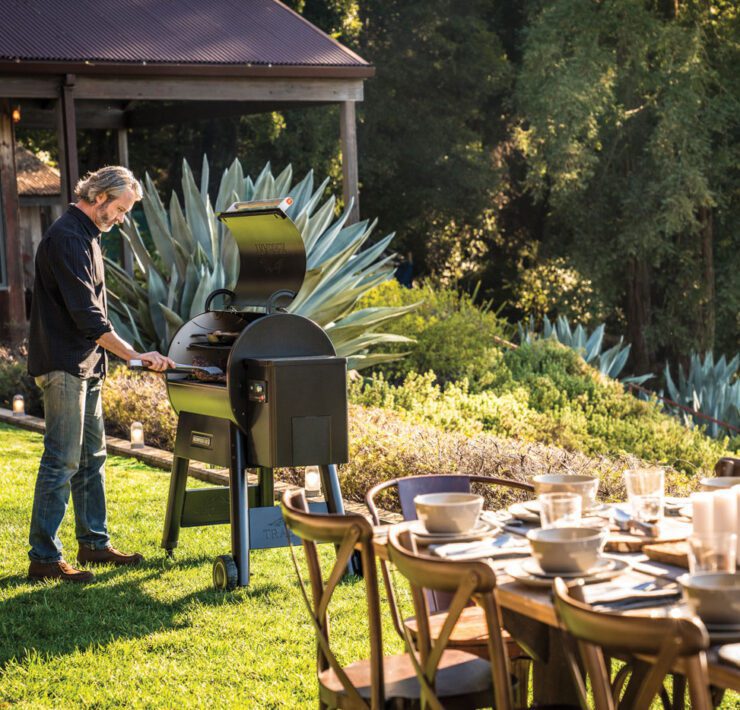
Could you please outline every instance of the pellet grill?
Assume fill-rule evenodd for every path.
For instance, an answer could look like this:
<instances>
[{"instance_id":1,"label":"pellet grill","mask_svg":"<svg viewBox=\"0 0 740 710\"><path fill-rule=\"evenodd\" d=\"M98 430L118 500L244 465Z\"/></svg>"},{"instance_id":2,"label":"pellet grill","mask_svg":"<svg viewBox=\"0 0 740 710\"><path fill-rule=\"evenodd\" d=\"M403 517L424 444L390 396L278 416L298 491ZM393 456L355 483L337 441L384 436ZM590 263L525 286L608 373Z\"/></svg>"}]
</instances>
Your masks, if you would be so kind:
<instances>
[{"instance_id":1,"label":"pellet grill","mask_svg":"<svg viewBox=\"0 0 740 710\"><path fill-rule=\"evenodd\" d=\"M207 296L205 311L185 323L172 338L168 355L179 364L219 367L224 376L199 379L190 374L168 373L166 377L170 402L179 415L162 547L172 556L181 528L231 523L231 555L220 555L213 564L214 586L223 589L249 585L249 550L284 546L289 544L279 507L274 505L273 468L280 467L319 465L326 504L312 503L312 507L342 514L343 504L335 465L348 461L346 358L337 357L331 341L322 328L309 319L284 311L302 287L306 270L306 255L302 237L286 211L291 202L287 199L236 204L217 217L229 227L238 247L240 262L239 280L233 292L220 289ZM190 460L229 468L229 487L189 489L186 484ZM227 308L213 309L215 299L231 299ZM257 484L248 484L247 469L256 469Z\"/></svg>"}]
</instances>

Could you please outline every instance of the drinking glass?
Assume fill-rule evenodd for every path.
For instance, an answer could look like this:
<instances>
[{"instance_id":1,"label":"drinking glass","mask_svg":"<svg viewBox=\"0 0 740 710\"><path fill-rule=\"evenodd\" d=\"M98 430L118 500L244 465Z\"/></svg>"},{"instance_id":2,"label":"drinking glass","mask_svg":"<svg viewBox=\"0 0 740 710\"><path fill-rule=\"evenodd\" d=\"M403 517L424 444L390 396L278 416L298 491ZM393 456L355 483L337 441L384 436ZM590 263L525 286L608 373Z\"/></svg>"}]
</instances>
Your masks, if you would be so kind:
<instances>
[{"instance_id":1,"label":"drinking glass","mask_svg":"<svg viewBox=\"0 0 740 710\"><path fill-rule=\"evenodd\" d=\"M632 469L625 471L624 476L628 499L630 505L633 518L638 521L654 523L662 520L664 509L664 469L655 467Z\"/></svg>"},{"instance_id":2,"label":"drinking glass","mask_svg":"<svg viewBox=\"0 0 740 710\"><path fill-rule=\"evenodd\" d=\"M579 526L582 510L582 496L577 493L545 493L538 496L540 511L540 522L542 528L565 527Z\"/></svg>"},{"instance_id":3,"label":"drinking glass","mask_svg":"<svg viewBox=\"0 0 740 710\"><path fill-rule=\"evenodd\" d=\"M737 535L729 532L696 533L688 538L688 558L690 575L715 572L735 572Z\"/></svg>"}]
</instances>

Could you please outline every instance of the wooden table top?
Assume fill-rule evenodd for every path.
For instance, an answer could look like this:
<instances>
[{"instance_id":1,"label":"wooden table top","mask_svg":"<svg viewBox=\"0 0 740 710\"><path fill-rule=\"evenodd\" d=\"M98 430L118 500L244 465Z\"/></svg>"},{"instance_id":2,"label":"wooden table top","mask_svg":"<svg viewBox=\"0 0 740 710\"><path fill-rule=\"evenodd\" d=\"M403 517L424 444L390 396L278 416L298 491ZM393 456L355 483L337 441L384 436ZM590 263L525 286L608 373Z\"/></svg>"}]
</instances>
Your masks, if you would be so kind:
<instances>
[{"instance_id":1,"label":"wooden table top","mask_svg":"<svg viewBox=\"0 0 740 710\"><path fill-rule=\"evenodd\" d=\"M498 572L496 594L500 606L552 627L559 627L550 589L529 587L514 579L505 572L505 567L513 562L512 557L487 560ZM633 586L652 579L660 578L673 580L685 573L685 569L651 560L643 553L611 553L615 556L623 558L630 562L631 568L618 578ZM708 653L709 675L711 685L740 692L740 668L728 664L720 660L717 654L721 646L717 645L711 647ZM374 548L377 557L387 561L387 531L390 526L376 526L374 533ZM663 613L668 605L656 605L656 607L620 612L627 615L649 616Z\"/></svg>"}]
</instances>

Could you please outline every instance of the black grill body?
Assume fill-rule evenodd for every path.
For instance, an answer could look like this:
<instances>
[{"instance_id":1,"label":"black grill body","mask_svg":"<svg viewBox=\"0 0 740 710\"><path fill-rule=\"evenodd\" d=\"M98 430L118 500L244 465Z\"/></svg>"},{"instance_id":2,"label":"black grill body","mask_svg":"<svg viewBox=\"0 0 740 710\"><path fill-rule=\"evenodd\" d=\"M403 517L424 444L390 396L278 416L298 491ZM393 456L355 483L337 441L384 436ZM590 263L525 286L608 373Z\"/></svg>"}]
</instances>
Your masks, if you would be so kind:
<instances>
[{"instance_id":1,"label":"black grill body","mask_svg":"<svg viewBox=\"0 0 740 710\"><path fill-rule=\"evenodd\" d=\"M309 319L280 311L299 291L305 274L305 251L300 233L279 205L252 208L245 202L238 211L218 215L227 223L239 247L241 266L239 282L229 310L210 310L215 294L207 299L207 310L184 324L173 337L168 355L179 364L217 365L225 374L224 382L200 381L180 372L167 374L167 386L171 404L179 416L174 457L162 545L170 555L177 546L181 527L231 523L232 555L219 557L213 569L216 587L246 586L249 582L249 550L287 545L288 541L279 508L274 503L273 469L277 467L319 465L326 503L310 505L315 509L343 513L343 504L335 465L348 461L346 358L337 357L333 345L323 329ZM187 489L188 461L194 460L230 469L230 488ZM207 337L215 332L231 334L219 342ZM248 484L248 468L256 472L256 483Z\"/></svg>"}]
</instances>

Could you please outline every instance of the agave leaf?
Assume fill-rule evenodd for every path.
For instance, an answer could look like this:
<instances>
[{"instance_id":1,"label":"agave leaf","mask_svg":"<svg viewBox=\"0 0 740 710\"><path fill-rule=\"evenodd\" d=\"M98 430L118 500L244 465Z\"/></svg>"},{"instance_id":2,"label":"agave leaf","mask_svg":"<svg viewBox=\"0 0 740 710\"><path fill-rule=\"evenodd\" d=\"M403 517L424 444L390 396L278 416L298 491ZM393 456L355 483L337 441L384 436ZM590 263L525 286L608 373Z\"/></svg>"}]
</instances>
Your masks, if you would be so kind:
<instances>
[{"instance_id":1,"label":"agave leaf","mask_svg":"<svg viewBox=\"0 0 740 710\"><path fill-rule=\"evenodd\" d=\"M147 250L140 233L138 227L133 219L127 217L124 223L120 228L130 247L139 267L140 270L145 276L152 267L152 260Z\"/></svg>"},{"instance_id":2,"label":"agave leaf","mask_svg":"<svg viewBox=\"0 0 740 710\"><path fill-rule=\"evenodd\" d=\"M323 254L329 249L333 240L337 237L346 221L349 217L349 211L345 210L338 220L327 230L321 236L315 244L313 249L308 259L308 268L313 268L317 266L321 263Z\"/></svg>"},{"instance_id":3,"label":"agave leaf","mask_svg":"<svg viewBox=\"0 0 740 710\"><path fill-rule=\"evenodd\" d=\"M601 352L605 328L604 324L600 324L594 331L585 343L585 348L587 356L585 361L589 362L593 361L598 355Z\"/></svg>"},{"instance_id":4,"label":"agave leaf","mask_svg":"<svg viewBox=\"0 0 740 710\"><path fill-rule=\"evenodd\" d=\"M148 287L149 309L152 322L159 342L166 341L167 336L166 325L160 306L166 304L167 300L167 290L163 279L155 269L149 274Z\"/></svg>"},{"instance_id":5,"label":"agave leaf","mask_svg":"<svg viewBox=\"0 0 740 710\"><path fill-rule=\"evenodd\" d=\"M385 345L389 344L404 343L406 344L415 342L414 339L399 335L384 333L366 333L355 338L339 342L334 340L332 329L327 329L327 333L330 337L336 349L338 354L343 354L364 351L373 346L381 344Z\"/></svg>"},{"instance_id":6,"label":"agave leaf","mask_svg":"<svg viewBox=\"0 0 740 710\"><path fill-rule=\"evenodd\" d=\"M183 168L182 185L186 217L196 242L202 249L208 261L209 266L213 268L214 256L211 251L212 245L211 231L212 227L208 220L208 212L197 188L191 171L187 161L183 159Z\"/></svg>"},{"instance_id":7,"label":"agave leaf","mask_svg":"<svg viewBox=\"0 0 740 710\"><path fill-rule=\"evenodd\" d=\"M275 178L274 187L275 197L285 197L289 192L292 179L292 165L288 164L279 175Z\"/></svg>"},{"instance_id":8,"label":"agave leaf","mask_svg":"<svg viewBox=\"0 0 740 710\"><path fill-rule=\"evenodd\" d=\"M207 297L213 289L212 284L211 274L206 267L201 274L201 278L194 295L190 309L189 318L192 318L203 311L205 307L205 301Z\"/></svg>"},{"instance_id":9,"label":"agave leaf","mask_svg":"<svg viewBox=\"0 0 740 710\"><path fill-rule=\"evenodd\" d=\"M208 199L209 170L209 165L206 154L203 155L201 174L201 180L200 191L201 199L205 201Z\"/></svg>"},{"instance_id":10,"label":"agave leaf","mask_svg":"<svg viewBox=\"0 0 740 710\"><path fill-rule=\"evenodd\" d=\"M310 252L321 236L325 231L331 221L336 201L332 195L311 218L306 211L300 215L306 223L304 227L299 229L304 241L307 252ZM295 226L299 227L297 221Z\"/></svg>"},{"instance_id":11,"label":"agave leaf","mask_svg":"<svg viewBox=\"0 0 740 710\"><path fill-rule=\"evenodd\" d=\"M396 353L398 354L386 353L356 354L348 357L348 369L360 370L377 365L398 360L409 354L408 352Z\"/></svg>"},{"instance_id":12,"label":"agave leaf","mask_svg":"<svg viewBox=\"0 0 740 710\"><path fill-rule=\"evenodd\" d=\"M169 274L170 270L175 262L175 255L166 212L151 180L147 174L147 188L144 193L142 204L151 236L166 274Z\"/></svg>"},{"instance_id":13,"label":"agave leaf","mask_svg":"<svg viewBox=\"0 0 740 710\"><path fill-rule=\"evenodd\" d=\"M188 264L180 301L179 313L184 315L190 313L194 296L200 282L201 272L191 260Z\"/></svg>"},{"instance_id":14,"label":"agave leaf","mask_svg":"<svg viewBox=\"0 0 740 710\"><path fill-rule=\"evenodd\" d=\"M173 240L176 244L180 245L186 253L190 253L195 248L196 242L189 225L182 210L177 194L173 191L170 202L170 216Z\"/></svg>"},{"instance_id":15,"label":"agave leaf","mask_svg":"<svg viewBox=\"0 0 740 710\"><path fill-rule=\"evenodd\" d=\"M291 218L303 212L311 196L313 188L313 170L309 170L305 177L293 187L289 194L293 200L293 204L289 207L286 213Z\"/></svg>"},{"instance_id":16,"label":"agave leaf","mask_svg":"<svg viewBox=\"0 0 740 710\"><path fill-rule=\"evenodd\" d=\"M167 325L167 340L168 346L177 331L184 323L183 319L176 313L164 305L160 304L160 307Z\"/></svg>"},{"instance_id":17,"label":"agave leaf","mask_svg":"<svg viewBox=\"0 0 740 710\"><path fill-rule=\"evenodd\" d=\"M332 338L339 336L352 338L372 328L378 327L389 320L395 319L415 310L423 302L419 302L408 306L396 307L377 307L358 310L341 319L331 328Z\"/></svg>"},{"instance_id":18,"label":"agave leaf","mask_svg":"<svg viewBox=\"0 0 740 710\"><path fill-rule=\"evenodd\" d=\"M274 186L275 182L271 170L271 166L269 162L267 162L254 184L254 195L252 199L257 200L262 200L274 197Z\"/></svg>"},{"instance_id":19,"label":"agave leaf","mask_svg":"<svg viewBox=\"0 0 740 710\"><path fill-rule=\"evenodd\" d=\"M109 312L108 316L117 335L127 342L133 344L135 340L133 331L120 315L115 312Z\"/></svg>"}]
</instances>

